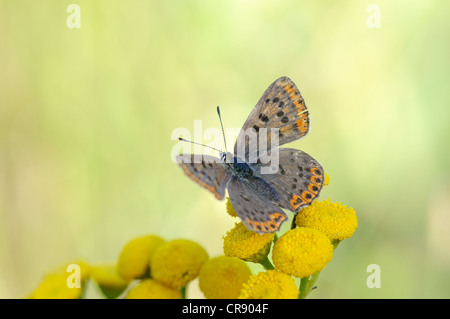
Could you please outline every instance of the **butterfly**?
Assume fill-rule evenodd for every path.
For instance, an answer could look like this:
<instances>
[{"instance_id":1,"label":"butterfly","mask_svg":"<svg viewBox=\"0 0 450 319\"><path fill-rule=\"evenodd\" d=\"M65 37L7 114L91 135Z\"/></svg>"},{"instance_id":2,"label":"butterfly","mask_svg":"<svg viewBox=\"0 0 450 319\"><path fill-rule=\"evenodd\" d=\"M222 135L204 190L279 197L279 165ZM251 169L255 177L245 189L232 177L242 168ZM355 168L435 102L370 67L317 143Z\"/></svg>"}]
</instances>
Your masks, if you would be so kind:
<instances>
[{"instance_id":1,"label":"butterfly","mask_svg":"<svg viewBox=\"0 0 450 319\"><path fill-rule=\"evenodd\" d=\"M217 199L222 200L227 189L231 204L239 217L248 229L260 234L277 232L288 217L283 209L297 213L300 209L309 205L318 197L324 182L324 171L319 162L303 151L291 148L282 148L278 146L297 140L305 136L310 129L309 112L301 95L294 82L287 77L280 77L268 87L246 120L238 136L234 146L234 154L220 151L220 159L213 156L203 155L200 159L192 154L183 154L176 157L177 162L187 176L214 194ZM277 155L278 165L267 174L268 164L262 160L263 154ZM218 107L220 121L220 112Z\"/></svg>"}]
</instances>

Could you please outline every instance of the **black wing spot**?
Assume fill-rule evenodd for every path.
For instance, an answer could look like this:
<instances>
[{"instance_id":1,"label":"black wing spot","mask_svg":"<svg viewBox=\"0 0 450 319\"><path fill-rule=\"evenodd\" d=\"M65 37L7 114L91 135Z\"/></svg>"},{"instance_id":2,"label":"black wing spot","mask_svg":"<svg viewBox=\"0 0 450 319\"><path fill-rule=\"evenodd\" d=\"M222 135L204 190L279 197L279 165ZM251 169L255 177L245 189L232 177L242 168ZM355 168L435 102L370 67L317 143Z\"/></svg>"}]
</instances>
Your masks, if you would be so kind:
<instances>
[{"instance_id":1,"label":"black wing spot","mask_svg":"<svg viewBox=\"0 0 450 319\"><path fill-rule=\"evenodd\" d=\"M280 215L277 217L273 218L273 220L275 223L279 223L277 222L283 217Z\"/></svg>"},{"instance_id":2,"label":"black wing spot","mask_svg":"<svg viewBox=\"0 0 450 319\"><path fill-rule=\"evenodd\" d=\"M269 119L265 114L261 113L260 113L258 117L260 120L264 122L268 122L269 120Z\"/></svg>"}]
</instances>

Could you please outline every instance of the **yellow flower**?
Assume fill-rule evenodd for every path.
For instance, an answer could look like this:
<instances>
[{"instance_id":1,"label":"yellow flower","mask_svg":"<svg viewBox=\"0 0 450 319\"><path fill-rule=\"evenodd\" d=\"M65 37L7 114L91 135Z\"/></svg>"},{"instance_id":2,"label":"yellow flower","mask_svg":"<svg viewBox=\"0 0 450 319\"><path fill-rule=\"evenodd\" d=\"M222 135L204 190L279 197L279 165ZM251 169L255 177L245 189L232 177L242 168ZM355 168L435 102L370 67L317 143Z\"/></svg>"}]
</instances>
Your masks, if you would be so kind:
<instances>
[{"instance_id":1,"label":"yellow flower","mask_svg":"<svg viewBox=\"0 0 450 319\"><path fill-rule=\"evenodd\" d=\"M228 214L233 217L237 217L237 214L234 209L230 201L229 197L227 197L226 208Z\"/></svg>"},{"instance_id":2,"label":"yellow flower","mask_svg":"<svg viewBox=\"0 0 450 319\"><path fill-rule=\"evenodd\" d=\"M275 242L272 253L272 259L276 269L293 276L301 278L314 274L323 269L327 263L331 260L333 253L333 246L329 238L318 230L301 227L287 231Z\"/></svg>"},{"instance_id":3,"label":"yellow flower","mask_svg":"<svg viewBox=\"0 0 450 319\"><path fill-rule=\"evenodd\" d=\"M70 288L67 284L68 275L56 274L49 274L44 278L36 289L32 294L30 298L35 299L77 299L81 298L82 292L82 287L76 287Z\"/></svg>"},{"instance_id":4,"label":"yellow flower","mask_svg":"<svg viewBox=\"0 0 450 319\"><path fill-rule=\"evenodd\" d=\"M208 254L201 245L189 240L180 239L176 240L173 240L162 245L156 249L151 260L152 277L157 281L171 288L182 288L190 281L197 277L204 262L208 259Z\"/></svg>"},{"instance_id":5,"label":"yellow flower","mask_svg":"<svg viewBox=\"0 0 450 319\"><path fill-rule=\"evenodd\" d=\"M247 281L251 274L251 271L245 262L236 258L224 256L220 256L208 260L202 267L199 276L199 287L207 299L236 299L238 296L243 283Z\"/></svg>"},{"instance_id":6,"label":"yellow flower","mask_svg":"<svg viewBox=\"0 0 450 319\"><path fill-rule=\"evenodd\" d=\"M358 224L355 211L351 207L349 208L341 203L331 203L329 199L321 202L315 201L309 206L300 211L297 215L296 220L297 226L306 227L317 229L329 237L331 241L341 241L352 236L358 226Z\"/></svg>"},{"instance_id":7,"label":"yellow flower","mask_svg":"<svg viewBox=\"0 0 450 319\"><path fill-rule=\"evenodd\" d=\"M241 222L240 223L236 223L234 228L227 232L225 236L223 236L224 242L223 249L226 256L239 258L248 261L259 262L265 258L269 252L271 243L276 233L270 233L259 235L258 233L251 231Z\"/></svg>"},{"instance_id":8,"label":"yellow flower","mask_svg":"<svg viewBox=\"0 0 450 319\"><path fill-rule=\"evenodd\" d=\"M85 281L89 278L89 266L81 260L58 268L54 271L45 276L41 282L31 295L30 298L35 299L79 299L82 295Z\"/></svg>"},{"instance_id":9,"label":"yellow flower","mask_svg":"<svg viewBox=\"0 0 450 319\"><path fill-rule=\"evenodd\" d=\"M133 239L123 247L118 260L117 269L120 276L127 280L130 280L136 278L140 278L148 274L149 268L150 258L157 247L164 243L163 239L154 235L149 235Z\"/></svg>"},{"instance_id":10,"label":"yellow flower","mask_svg":"<svg viewBox=\"0 0 450 319\"><path fill-rule=\"evenodd\" d=\"M125 299L181 299L181 293L179 290L167 287L151 279L145 279L130 289Z\"/></svg>"},{"instance_id":11,"label":"yellow flower","mask_svg":"<svg viewBox=\"0 0 450 319\"><path fill-rule=\"evenodd\" d=\"M240 293L239 299L294 299L298 298L299 292L294 279L290 276L284 273L274 270L270 270L265 272L261 272L256 275L251 276L249 280L244 284Z\"/></svg>"},{"instance_id":12,"label":"yellow flower","mask_svg":"<svg viewBox=\"0 0 450 319\"><path fill-rule=\"evenodd\" d=\"M101 265L91 266L91 276L94 281L96 281L99 287L105 296L111 299L117 298L127 286L128 282L122 277L117 273L117 269L116 265L108 264Z\"/></svg>"},{"instance_id":13,"label":"yellow flower","mask_svg":"<svg viewBox=\"0 0 450 319\"><path fill-rule=\"evenodd\" d=\"M325 174L324 182L324 186L327 186L329 184L330 180L330 177L329 176L325 171L324 175Z\"/></svg>"}]
</instances>

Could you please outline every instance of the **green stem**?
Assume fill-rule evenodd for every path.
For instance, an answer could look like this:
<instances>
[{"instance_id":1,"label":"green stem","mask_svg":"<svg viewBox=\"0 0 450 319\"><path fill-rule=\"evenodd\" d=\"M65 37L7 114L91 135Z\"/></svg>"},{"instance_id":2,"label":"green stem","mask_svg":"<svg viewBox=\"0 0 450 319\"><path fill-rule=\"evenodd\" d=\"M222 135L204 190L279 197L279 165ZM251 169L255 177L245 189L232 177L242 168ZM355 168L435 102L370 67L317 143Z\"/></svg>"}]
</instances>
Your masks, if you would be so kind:
<instances>
[{"instance_id":1,"label":"green stem","mask_svg":"<svg viewBox=\"0 0 450 319\"><path fill-rule=\"evenodd\" d=\"M297 298L301 299L305 299L312 290L314 289L315 285L320 273L320 271L313 275L301 279L300 284L299 291L300 289L299 297Z\"/></svg>"},{"instance_id":2,"label":"green stem","mask_svg":"<svg viewBox=\"0 0 450 319\"><path fill-rule=\"evenodd\" d=\"M259 262L262 266L268 270L271 270L275 269L275 268L268 258L267 255L264 259Z\"/></svg>"},{"instance_id":3,"label":"green stem","mask_svg":"<svg viewBox=\"0 0 450 319\"><path fill-rule=\"evenodd\" d=\"M298 299L304 299L306 297L305 294L306 288L309 280L309 276L307 277L301 278L299 288L300 293L299 294Z\"/></svg>"},{"instance_id":4,"label":"green stem","mask_svg":"<svg viewBox=\"0 0 450 319\"><path fill-rule=\"evenodd\" d=\"M315 287L315 284L319 276L320 272L320 271L316 273L315 273L310 280L308 284L307 291L307 293L311 292Z\"/></svg>"},{"instance_id":5,"label":"green stem","mask_svg":"<svg viewBox=\"0 0 450 319\"><path fill-rule=\"evenodd\" d=\"M186 299L186 286L183 286L180 290L182 298L182 299Z\"/></svg>"}]
</instances>

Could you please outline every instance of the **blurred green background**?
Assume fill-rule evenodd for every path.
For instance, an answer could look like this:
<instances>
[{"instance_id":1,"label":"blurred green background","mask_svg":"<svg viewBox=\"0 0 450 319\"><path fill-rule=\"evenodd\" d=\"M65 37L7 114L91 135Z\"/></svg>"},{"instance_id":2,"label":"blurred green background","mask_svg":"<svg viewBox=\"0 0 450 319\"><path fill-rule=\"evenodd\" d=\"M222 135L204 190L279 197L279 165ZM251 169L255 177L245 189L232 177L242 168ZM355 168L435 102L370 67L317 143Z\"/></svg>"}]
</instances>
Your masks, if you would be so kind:
<instances>
[{"instance_id":1,"label":"blurred green background","mask_svg":"<svg viewBox=\"0 0 450 319\"><path fill-rule=\"evenodd\" d=\"M321 275L311 298L450 298L450 153L450 101L449 78L450 25L448 1L135 1L75 1L81 7L81 28L67 28L69 1L53 0L42 1L0 0L0 298L19 298L30 294L45 273L66 262L81 258L92 263L116 260L123 245L136 236L152 233L168 239L187 238L202 244L211 256L222 254L222 237L236 222L225 213L225 204L189 180L171 159L171 151L178 141L170 139L174 128L194 129L194 120L203 120L203 129L219 126L215 107L220 104L225 127L240 128L266 87L281 75L289 76L298 86L310 110L312 129L307 137L288 146L304 150L320 161L332 180L320 196L354 207L360 225L353 237L342 243ZM381 288L367 288L367 265L378 264L381 268ZM368 6L374 2L380 9L380 28L373 28ZM189 289L190 297L203 297L194 284Z\"/></svg>"}]
</instances>

